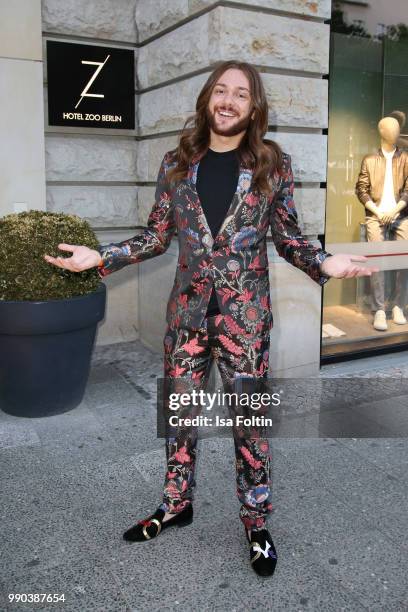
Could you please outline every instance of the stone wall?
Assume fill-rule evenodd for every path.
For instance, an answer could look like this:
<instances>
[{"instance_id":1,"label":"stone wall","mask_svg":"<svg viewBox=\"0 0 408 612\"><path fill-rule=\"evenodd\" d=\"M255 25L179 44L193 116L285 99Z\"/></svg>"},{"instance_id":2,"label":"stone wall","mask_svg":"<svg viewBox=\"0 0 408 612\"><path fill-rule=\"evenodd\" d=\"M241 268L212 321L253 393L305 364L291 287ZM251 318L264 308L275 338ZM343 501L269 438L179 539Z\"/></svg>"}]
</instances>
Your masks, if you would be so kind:
<instances>
[{"instance_id":1,"label":"stone wall","mask_svg":"<svg viewBox=\"0 0 408 612\"><path fill-rule=\"evenodd\" d=\"M138 202L137 149L137 130L126 130L54 127L48 125L47 98L46 40L60 40L88 44L96 44L133 49L137 58L137 30L135 16L136 0L52 0L42 0L42 19L44 70L43 74L44 90L45 153L47 190L47 210L58 212L63 211L77 214L89 221L94 229L101 244L122 240L134 234L140 224ZM107 312L103 324L99 326L97 344L103 344L139 338L138 292L138 269L134 266L104 280L108 288Z\"/></svg>"},{"instance_id":2,"label":"stone wall","mask_svg":"<svg viewBox=\"0 0 408 612\"><path fill-rule=\"evenodd\" d=\"M79 0L43 0L43 38L66 38L134 48L136 57L136 96L137 128L135 132L51 128L46 124L47 207L53 210L72 210L88 218L96 229L104 228L103 236L110 241L119 241L123 235L131 236L145 223L152 204L158 167L165 151L174 147L185 118L194 111L196 97L216 61L235 58L253 62L262 74L270 105L268 137L278 142L292 157L296 185L295 200L303 233L313 241L324 231L325 190L319 185L326 180L326 136L322 133L327 126L327 80L322 78L328 71L329 49L329 25L324 23L330 16L331 0L244 0L237 2L201 0L88 0L85 4ZM273 310L275 325L272 336L271 361L275 373L297 374L314 372L319 367L321 290L313 281L278 257L272 243L270 249ZM165 255L106 278L116 296L112 301L118 310L111 309L109 325L101 326L98 343L138 336L155 349L161 349L165 304L172 281L177 251L173 244ZM303 342L294 355L290 350L298 332ZM129 303L129 295L138 296L138 307ZM121 321L121 331L115 332L115 318ZM299 305L299 292L303 293L303 304Z\"/></svg>"},{"instance_id":3,"label":"stone wall","mask_svg":"<svg viewBox=\"0 0 408 612\"><path fill-rule=\"evenodd\" d=\"M0 216L31 209L45 210L44 130L43 113L42 78L41 21L41 9L40 0L16 0L12 2L0 0L0 165L1 169L0 186Z\"/></svg>"},{"instance_id":4,"label":"stone wall","mask_svg":"<svg viewBox=\"0 0 408 612\"><path fill-rule=\"evenodd\" d=\"M328 125L327 80L321 77L328 72L329 46L329 26L323 22L330 17L330 2L285 1L263 0L242 2L176 1L171 3L139 0L136 10L139 38L138 68L139 90L139 136L138 165L145 181L154 180L161 157L166 150L176 145L178 133L186 117L194 112L195 100L214 63L223 59L238 58L254 63L262 73L270 107L268 137L277 141L292 157L296 184L295 199L303 233L312 240L324 232L325 191L319 185L326 180L327 144L323 131ZM308 277L279 258L271 242L269 249L274 325L272 332L271 359L272 371L277 375L293 376L308 375L318 370L320 353L321 291ZM161 349L161 335L157 333L158 321L163 315L177 253L175 247L158 259L145 262L139 272L141 334L144 341L157 349ZM143 186L139 192L139 217L142 223L146 221L153 195L154 186ZM156 298L152 307L151 294Z\"/></svg>"}]
</instances>

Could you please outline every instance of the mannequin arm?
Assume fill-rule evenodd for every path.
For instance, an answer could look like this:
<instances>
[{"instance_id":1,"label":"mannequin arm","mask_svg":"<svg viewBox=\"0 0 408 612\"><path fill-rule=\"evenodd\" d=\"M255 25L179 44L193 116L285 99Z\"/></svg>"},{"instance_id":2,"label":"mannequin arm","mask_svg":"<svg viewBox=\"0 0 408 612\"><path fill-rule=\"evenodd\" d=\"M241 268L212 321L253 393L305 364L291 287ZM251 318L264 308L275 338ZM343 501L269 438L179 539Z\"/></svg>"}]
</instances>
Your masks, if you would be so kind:
<instances>
[{"instance_id":1,"label":"mannequin arm","mask_svg":"<svg viewBox=\"0 0 408 612\"><path fill-rule=\"evenodd\" d=\"M400 200L399 204L402 202L400 201L405 201L405 203L408 203L408 172L406 169L406 174L405 178L404 185L403 189L400 195Z\"/></svg>"},{"instance_id":2,"label":"mannequin arm","mask_svg":"<svg viewBox=\"0 0 408 612\"><path fill-rule=\"evenodd\" d=\"M396 215L400 212L407 206L408 202L408 171L406 174L403 188L400 194L400 199L398 203L397 204L395 211Z\"/></svg>"},{"instance_id":3,"label":"mannequin arm","mask_svg":"<svg viewBox=\"0 0 408 612\"><path fill-rule=\"evenodd\" d=\"M375 204L371 199L371 184L369 172L367 166L366 159L364 158L361 163L361 167L355 187L355 193L361 203L369 210L375 214L377 214Z\"/></svg>"},{"instance_id":4,"label":"mannequin arm","mask_svg":"<svg viewBox=\"0 0 408 612\"><path fill-rule=\"evenodd\" d=\"M383 214L381 220L383 223L387 224L391 224L394 220L398 218L401 210L406 207L407 203L403 200L400 200L395 206L392 211Z\"/></svg>"},{"instance_id":5,"label":"mannequin arm","mask_svg":"<svg viewBox=\"0 0 408 612\"><path fill-rule=\"evenodd\" d=\"M378 208L374 202L370 199L365 204L365 208L370 211L376 216L377 216L380 220L382 215L378 210Z\"/></svg>"},{"instance_id":6,"label":"mannequin arm","mask_svg":"<svg viewBox=\"0 0 408 612\"><path fill-rule=\"evenodd\" d=\"M401 198L397 205L395 211L399 213L402 210L407 206L407 201Z\"/></svg>"}]
</instances>

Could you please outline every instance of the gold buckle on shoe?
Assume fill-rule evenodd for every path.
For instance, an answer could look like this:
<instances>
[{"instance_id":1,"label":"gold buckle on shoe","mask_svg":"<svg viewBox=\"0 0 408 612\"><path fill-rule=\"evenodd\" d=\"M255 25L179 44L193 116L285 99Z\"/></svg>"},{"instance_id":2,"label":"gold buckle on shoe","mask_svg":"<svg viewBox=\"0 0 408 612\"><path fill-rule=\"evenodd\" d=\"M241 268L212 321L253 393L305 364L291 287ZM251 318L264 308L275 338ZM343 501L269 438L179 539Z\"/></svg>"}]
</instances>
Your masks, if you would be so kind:
<instances>
[{"instance_id":1,"label":"gold buckle on shoe","mask_svg":"<svg viewBox=\"0 0 408 612\"><path fill-rule=\"evenodd\" d=\"M158 528L157 532L154 537L156 537L158 536L160 532L162 527L160 522L156 519L150 519L150 521L148 522L156 524ZM146 539L150 539L153 537L149 535L147 531L147 526L150 526L148 525L144 525L142 530L144 535Z\"/></svg>"},{"instance_id":2,"label":"gold buckle on shoe","mask_svg":"<svg viewBox=\"0 0 408 612\"><path fill-rule=\"evenodd\" d=\"M259 550L259 543L255 542L253 542L250 544L250 548L255 547L257 547L258 550L257 551L253 558L250 559L251 563L253 563L259 559L261 555L261 553Z\"/></svg>"}]
</instances>

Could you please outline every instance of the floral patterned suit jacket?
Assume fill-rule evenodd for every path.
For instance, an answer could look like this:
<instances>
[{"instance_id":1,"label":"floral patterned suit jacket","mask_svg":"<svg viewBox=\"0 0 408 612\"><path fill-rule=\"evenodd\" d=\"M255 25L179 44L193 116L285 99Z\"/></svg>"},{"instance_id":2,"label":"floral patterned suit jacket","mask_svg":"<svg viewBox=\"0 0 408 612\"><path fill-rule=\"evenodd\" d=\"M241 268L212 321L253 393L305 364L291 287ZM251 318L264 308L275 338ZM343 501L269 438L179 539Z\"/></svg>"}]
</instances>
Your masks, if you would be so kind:
<instances>
[{"instance_id":1,"label":"floral patterned suit jacket","mask_svg":"<svg viewBox=\"0 0 408 612\"><path fill-rule=\"evenodd\" d=\"M176 229L178 234L179 255L174 283L167 307L167 322L171 329L182 328L197 330L202 327L213 285L216 291L221 312L227 319L230 331L257 338L268 332L273 323L270 301L266 237L269 226L279 255L303 271L321 286L330 278L320 272L319 265L329 254L325 250L315 247L303 237L297 223L297 214L293 198L294 185L290 155L283 153L283 170L272 177L273 195L258 194L252 185L252 170L241 165L237 187L224 222L216 237L212 235L204 214L195 185L200 161L199 155L191 160L187 178L170 187L166 180L167 170L176 163L176 148L165 154L158 174L154 205L149 216L147 226L140 234L122 242L99 246L103 262L98 274L103 277L129 264L137 263L165 252Z\"/></svg>"}]
</instances>

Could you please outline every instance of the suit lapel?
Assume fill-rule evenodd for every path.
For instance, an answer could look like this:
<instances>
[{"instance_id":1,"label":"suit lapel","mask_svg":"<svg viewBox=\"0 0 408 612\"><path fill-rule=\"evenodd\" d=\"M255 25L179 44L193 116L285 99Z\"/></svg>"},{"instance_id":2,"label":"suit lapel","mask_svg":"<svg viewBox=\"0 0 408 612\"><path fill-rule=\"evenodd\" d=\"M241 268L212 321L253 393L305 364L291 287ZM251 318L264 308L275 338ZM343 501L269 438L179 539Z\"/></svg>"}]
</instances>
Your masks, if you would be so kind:
<instances>
[{"instance_id":1,"label":"suit lapel","mask_svg":"<svg viewBox=\"0 0 408 612\"><path fill-rule=\"evenodd\" d=\"M199 212L205 227L205 233L211 238L212 242L218 242L223 239L223 235L229 223L238 212L246 197L251 188L253 172L250 168L247 168L240 164L239 169L239 174L236 192L235 192L224 220L217 235L213 237L210 229L196 188L197 176L201 155L195 155L190 163L187 180L198 204Z\"/></svg>"}]
</instances>

